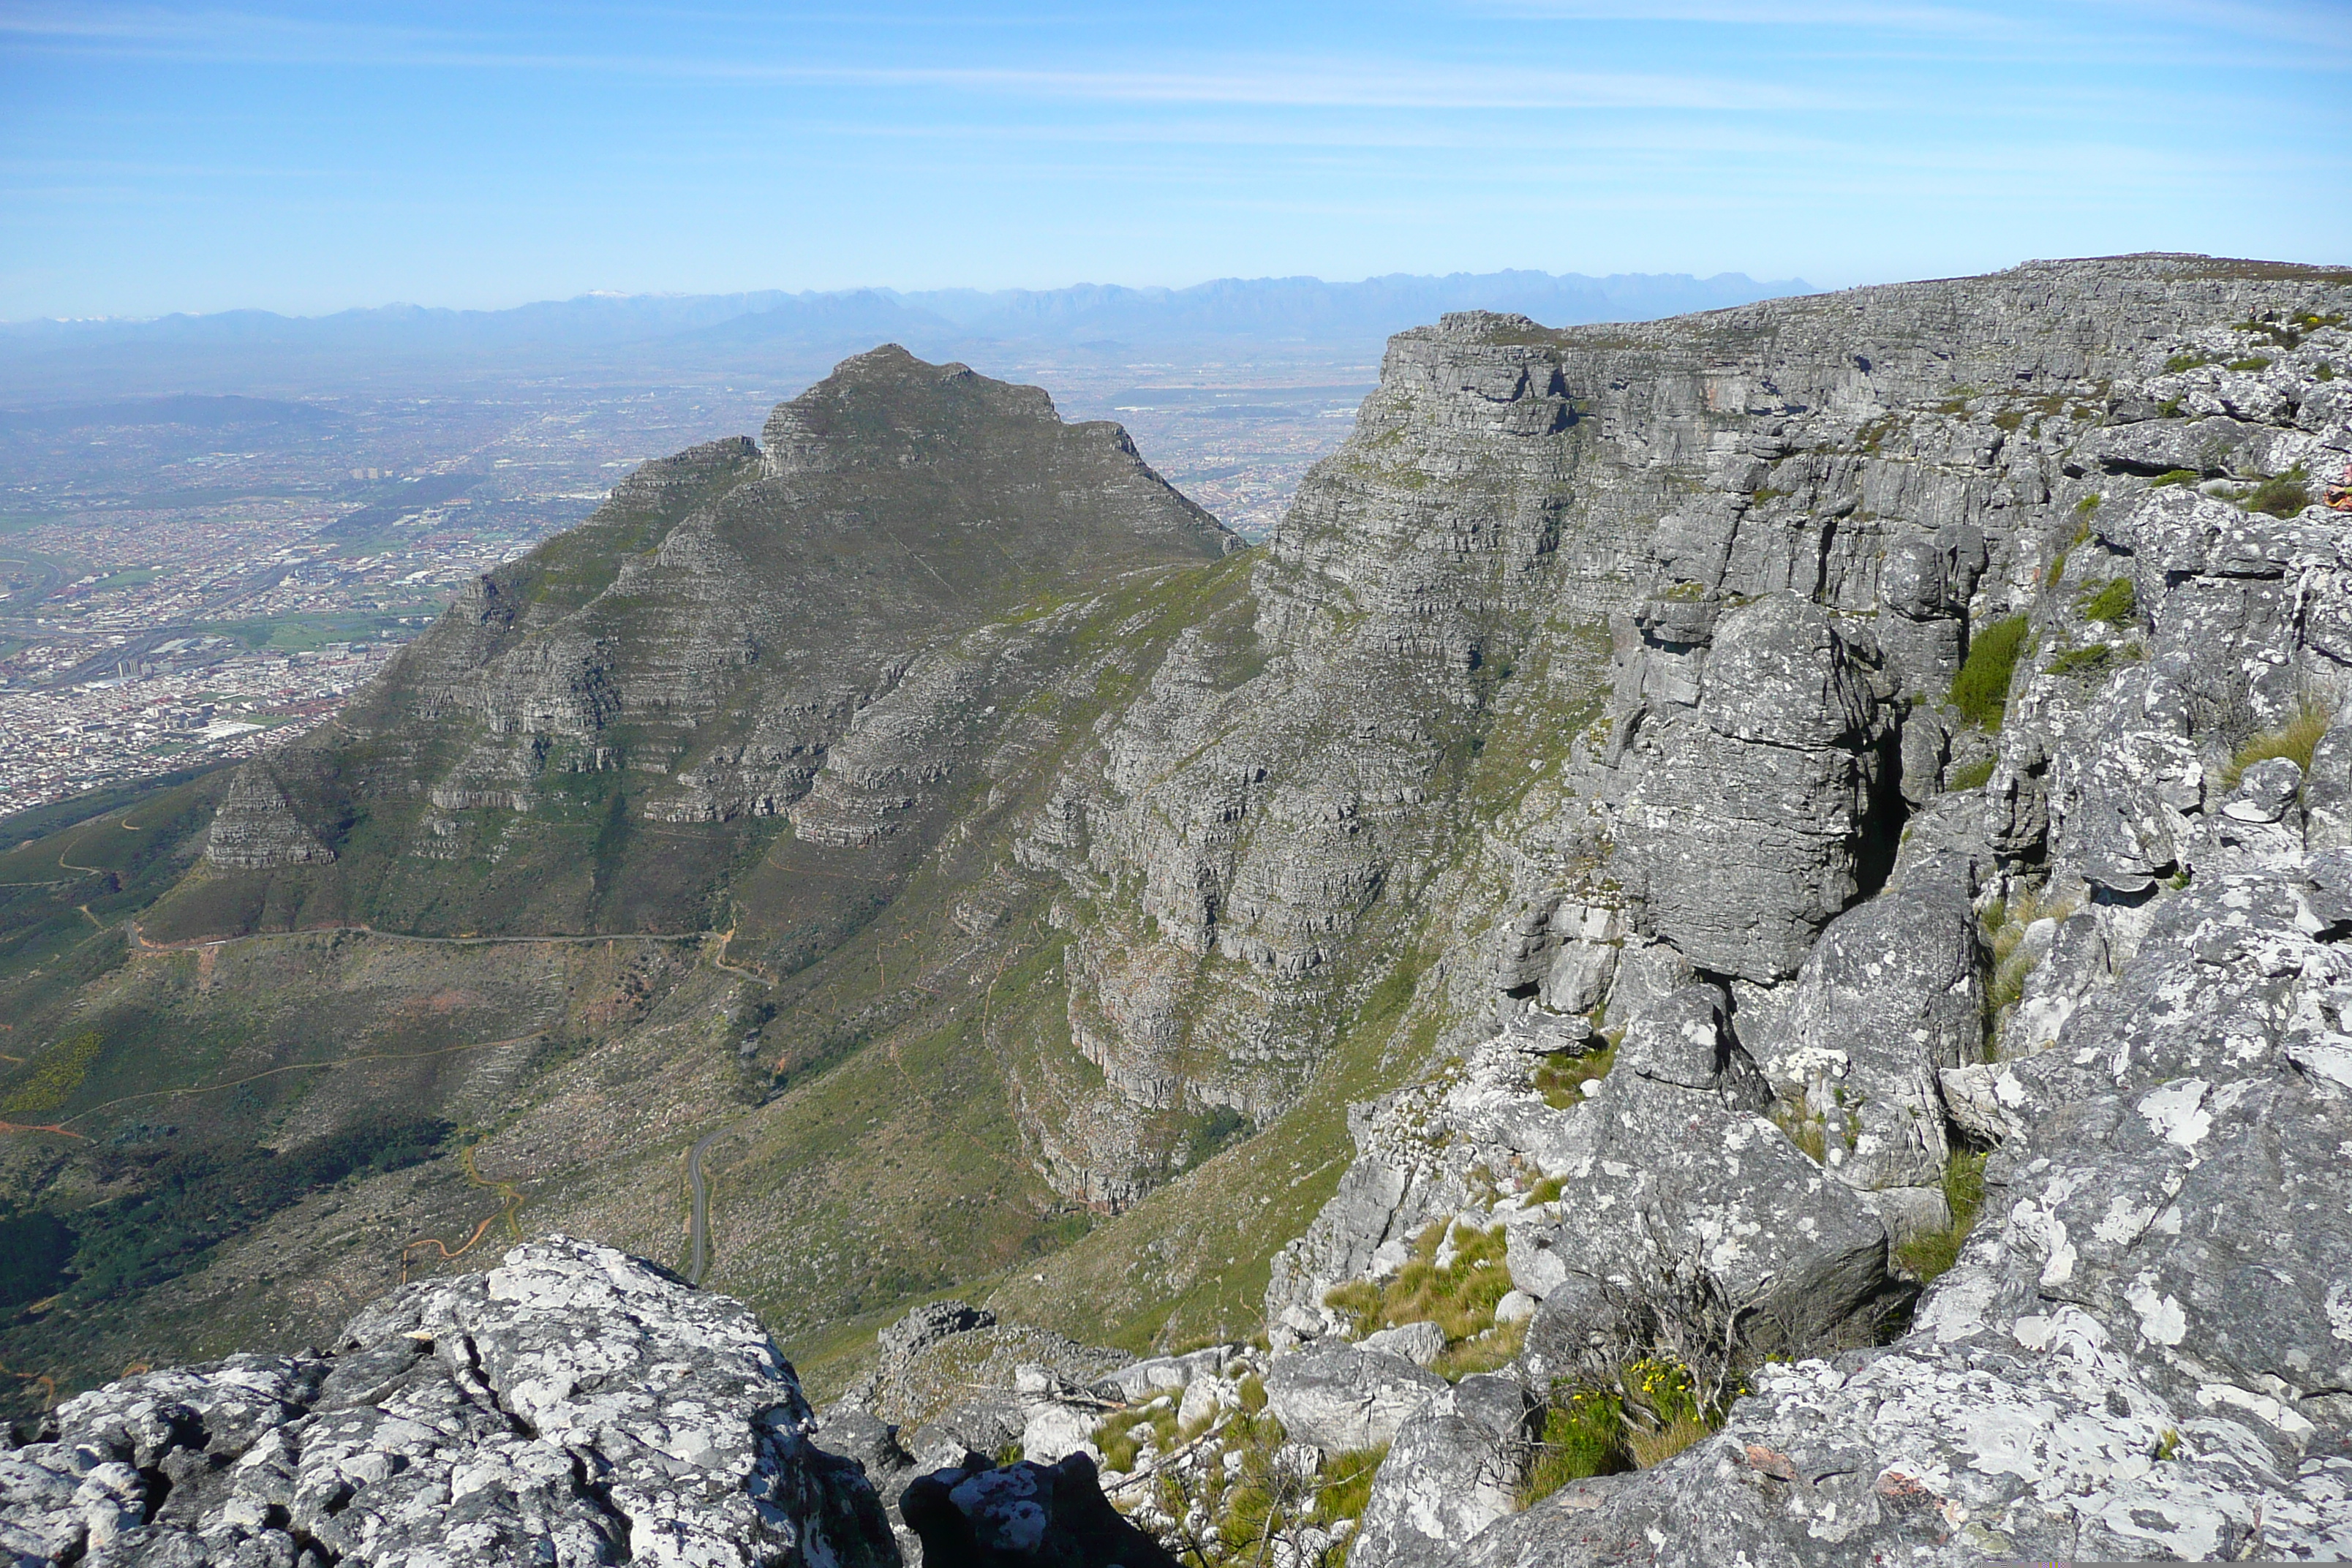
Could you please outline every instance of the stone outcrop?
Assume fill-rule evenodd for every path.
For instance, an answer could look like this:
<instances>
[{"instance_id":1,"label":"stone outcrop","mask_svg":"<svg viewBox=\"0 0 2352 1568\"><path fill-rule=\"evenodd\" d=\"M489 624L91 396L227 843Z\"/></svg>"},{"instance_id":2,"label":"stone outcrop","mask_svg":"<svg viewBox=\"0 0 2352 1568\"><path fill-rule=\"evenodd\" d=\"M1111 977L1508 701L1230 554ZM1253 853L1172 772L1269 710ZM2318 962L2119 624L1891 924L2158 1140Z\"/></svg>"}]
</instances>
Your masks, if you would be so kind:
<instances>
[{"instance_id":1,"label":"stone outcrop","mask_svg":"<svg viewBox=\"0 0 2352 1568\"><path fill-rule=\"evenodd\" d=\"M1978 1060L1983 1047L1989 963L1974 903L1977 878L1966 858L1948 856L1913 868L1882 895L1851 910L1831 923L1804 959L1776 1030L1755 1029L1762 1068L1790 1104L1819 1128L1829 1169L1868 1199L1898 1237L1941 1228L1951 1221L1941 1183L1952 1153L1937 1074Z\"/></svg>"},{"instance_id":2,"label":"stone outcrop","mask_svg":"<svg viewBox=\"0 0 2352 1568\"><path fill-rule=\"evenodd\" d=\"M1733 1556L1824 1564L1885 1557L1953 1565L1994 1557L2336 1560L2352 1551L2352 1171L2341 1152L2352 1131L2352 1056L2330 1010L2347 976L2340 850L2287 868L2213 878L2168 901L2139 941L2134 963L2070 1019L2052 1048L2000 1066L1998 1100L2017 1125L1987 1175L1997 1196L1956 1268L1927 1290L1910 1332L1882 1352L1767 1369L1717 1437L1621 1488L1598 1510L1538 1509L1493 1527L1463 1559L1478 1564L1713 1563Z\"/></svg>"},{"instance_id":3,"label":"stone outcrop","mask_svg":"<svg viewBox=\"0 0 2352 1568\"><path fill-rule=\"evenodd\" d=\"M226 868L249 870L332 862L336 855L298 815L270 762L257 759L239 767L209 829L204 854L207 863Z\"/></svg>"},{"instance_id":4,"label":"stone outcrop","mask_svg":"<svg viewBox=\"0 0 2352 1568\"><path fill-rule=\"evenodd\" d=\"M1539 1428L1537 1403L1520 1377L1492 1373L1474 1375L1430 1394L1401 1425L1375 1481L1347 1556L1351 1568L1442 1568L1454 1561L1461 1544L1517 1510L1517 1494Z\"/></svg>"},{"instance_id":5,"label":"stone outcrop","mask_svg":"<svg viewBox=\"0 0 2352 1568\"><path fill-rule=\"evenodd\" d=\"M240 1356L212 1365L142 1373L67 1402L36 1441L0 1455L0 1542L20 1562L459 1564L519 1560L583 1565L617 1561L808 1568L896 1563L898 1558L874 1490L857 1467L812 1447L813 1417L790 1368L746 1310L611 1249L553 1237L513 1249L496 1269L411 1285L362 1311L332 1352L298 1356Z\"/></svg>"},{"instance_id":6,"label":"stone outcrop","mask_svg":"<svg viewBox=\"0 0 2352 1568\"><path fill-rule=\"evenodd\" d=\"M1825 924L1864 891L1874 818L1884 824L1895 766L1888 754L1894 684L1881 674L1877 650L1815 604L1779 591L1715 616L1703 642L1642 650L1620 679L1620 692L1637 682L1641 697L1612 734L1619 843L1612 865L1640 913L1637 922L1702 970L1768 984L1791 975ZM1698 668L1663 673L1669 660Z\"/></svg>"},{"instance_id":7,"label":"stone outcrop","mask_svg":"<svg viewBox=\"0 0 2352 1568\"><path fill-rule=\"evenodd\" d=\"M1443 1379L1393 1352L1334 1344L1277 1358L1266 1376L1267 1405L1290 1436L1330 1454L1381 1447L1391 1442L1409 1413L1446 1386Z\"/></svg>"}]
</instances>

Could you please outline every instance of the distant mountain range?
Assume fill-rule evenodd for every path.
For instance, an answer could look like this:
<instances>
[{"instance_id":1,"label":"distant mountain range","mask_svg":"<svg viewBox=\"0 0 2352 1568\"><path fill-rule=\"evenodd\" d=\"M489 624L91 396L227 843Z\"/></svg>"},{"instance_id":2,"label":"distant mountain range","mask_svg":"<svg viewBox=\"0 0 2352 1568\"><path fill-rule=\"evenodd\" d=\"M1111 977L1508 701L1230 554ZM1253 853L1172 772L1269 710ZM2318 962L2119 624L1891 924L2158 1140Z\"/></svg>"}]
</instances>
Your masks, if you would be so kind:
<instances>
[{"instance_id":1,"label":"distant mountain range","mask_svg":"<svg viewBox=\"0 0 2352 1568\"><path fill-rule=\"evenodd\" d=\"M344 384L420 371L552 372L593 366L623 349L635 364L710 366L790 350L829 356L893 340L937 359L982 344L1107 349L1194 342L1373 351L1386 335L1457 310L1518 310L1549 325L1646 320L1812 291L1801 279L1760 282L1745 275L1622 274L1601 278L1515 270L1437 277L1398 274L1339 284L1311 278L1220 279L1184 289L1080 285L1056 289L774 291L690 296L593 294L499 310L462 310L397 305L302 318L249 310L143 320L39 321L0 324L0 393L14 400L305 384L329 375Z\"/></svg>"}]
</instances>

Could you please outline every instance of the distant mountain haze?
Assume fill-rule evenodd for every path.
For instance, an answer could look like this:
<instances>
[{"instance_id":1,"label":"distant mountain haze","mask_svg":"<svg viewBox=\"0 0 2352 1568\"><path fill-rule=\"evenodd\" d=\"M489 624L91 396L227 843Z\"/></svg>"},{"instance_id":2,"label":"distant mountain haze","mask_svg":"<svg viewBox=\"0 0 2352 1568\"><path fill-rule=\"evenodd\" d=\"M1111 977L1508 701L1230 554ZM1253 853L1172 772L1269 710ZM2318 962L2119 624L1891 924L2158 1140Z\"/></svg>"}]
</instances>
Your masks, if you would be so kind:
<instances>
[{"instance_id":1,"label":"distant mountain haze","mask_svg":"<svg viewBox=\"0 0 2352 1568\"><path fill-rule=\"evenodd\" d=\"M593 294L499 310L462 310L399 304L307 318L246 310L144 320L37 321L0 324L0 395L18 405L94 397L343 384L420 373L562 374L612 364L618 350L634 368L703 368L739 362L772 367L779 349L826 355L894 341L936 359L990 346L1100 349L1203 342L1372 353L1389 334L1462 309L1519 311L1549 325L1653 319L1811 291L1801 279L1760 282L1745 275L1623 274L1601 278L1516 270L1439 277L1392 275L1341 284L1311 278L1219 279L1183 289L1083 284L1057 289L764 291L697 296Z\"/></svg>"}]
</instances>

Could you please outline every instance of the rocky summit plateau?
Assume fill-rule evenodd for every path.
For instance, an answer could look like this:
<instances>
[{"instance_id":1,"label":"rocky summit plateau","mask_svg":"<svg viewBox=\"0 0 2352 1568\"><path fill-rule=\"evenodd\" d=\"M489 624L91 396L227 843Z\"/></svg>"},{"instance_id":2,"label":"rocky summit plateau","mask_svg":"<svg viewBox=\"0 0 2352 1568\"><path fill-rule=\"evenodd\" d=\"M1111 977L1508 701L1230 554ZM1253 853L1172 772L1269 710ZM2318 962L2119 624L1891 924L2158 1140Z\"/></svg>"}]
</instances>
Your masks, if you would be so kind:
<instances>
[{"instance_id":1,"label":"rocky summit plateau","mask_svg":"<svg viewBox=\"0 0 2352 1568\"><path fill-rule=\"evenodd\" d=\"M331 724L240 768L31 823L0 859L0 1343L13 1446L0 1456L0 1544L19 1562L1268 1564L1283 1568L2347 1559L2352 1529L2352 269L2141 255L1770 301L1641 325L1562 327L1474 311L1396 335L1347 445L1314 470L1271 541L1250 548L1155 475L1117 426L1064 423L1045 395L881 347L776 410L764 429L645 465L583 525L481 579Z\"/></svg>"}]
</instances>

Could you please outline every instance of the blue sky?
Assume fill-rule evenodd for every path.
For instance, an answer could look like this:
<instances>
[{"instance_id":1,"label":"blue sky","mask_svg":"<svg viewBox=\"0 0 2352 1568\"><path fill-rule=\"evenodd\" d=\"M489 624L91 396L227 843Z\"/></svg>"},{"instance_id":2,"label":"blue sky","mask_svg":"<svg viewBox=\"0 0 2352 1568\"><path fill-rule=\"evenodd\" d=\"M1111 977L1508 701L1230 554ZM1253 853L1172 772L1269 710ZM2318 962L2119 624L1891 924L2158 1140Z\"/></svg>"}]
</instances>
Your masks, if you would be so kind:
<instances>
[{"instance_id":1,"label":"blue sky","mask_svg":"<svg viewBox=\"0 0 2352 1568\"><path fill-rule=\"evenodd\" d=\"M307 313L395 300L487 308L583 292L1193 282L1218 276L1489 270L1746 272L1829 285L1984 270L2028 258L2158 248L2352 263L2352 1L1894 0L1465 0L1462 3L949 5L843 0L832 5L154 5L0 1L0 319L257 307Z\"/></svg>"}]
</instances>

